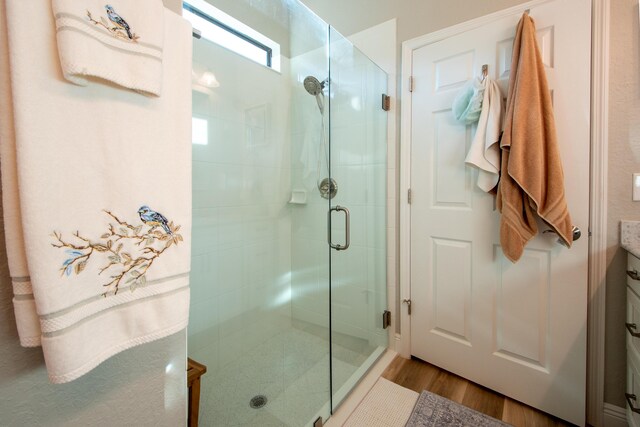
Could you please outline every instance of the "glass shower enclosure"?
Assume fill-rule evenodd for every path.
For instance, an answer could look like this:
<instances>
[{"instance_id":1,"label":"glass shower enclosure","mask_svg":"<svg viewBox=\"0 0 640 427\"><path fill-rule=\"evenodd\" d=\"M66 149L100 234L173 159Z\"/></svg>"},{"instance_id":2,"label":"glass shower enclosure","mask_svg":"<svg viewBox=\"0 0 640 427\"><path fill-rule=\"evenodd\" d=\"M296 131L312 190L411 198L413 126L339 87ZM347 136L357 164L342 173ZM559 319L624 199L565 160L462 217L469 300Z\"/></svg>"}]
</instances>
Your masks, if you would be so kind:
<instances>
[{"instance_id":1,"label":"glass shower enclosure","mask_svg":"<svg viewBox=\"0 0 640 427\"><path fill-rule=\"evenodd\" d=\"M387 75L352 44L298 1L274 0L269 2L208 0L211 4L279 44L280 56L271 60L280 68L260 65L204 37L193 41L193 227L190 324L188 331L188 356L208 367L202 379L199 422L205 426L310 426L319 417L327 419L387 347L387 330L383 328L383 313L387 308L386 281L386 193L387 113L381 109L381 95L387 91ZM192 21L199 31L204 21Z\"/></svg>"}]
</instances>

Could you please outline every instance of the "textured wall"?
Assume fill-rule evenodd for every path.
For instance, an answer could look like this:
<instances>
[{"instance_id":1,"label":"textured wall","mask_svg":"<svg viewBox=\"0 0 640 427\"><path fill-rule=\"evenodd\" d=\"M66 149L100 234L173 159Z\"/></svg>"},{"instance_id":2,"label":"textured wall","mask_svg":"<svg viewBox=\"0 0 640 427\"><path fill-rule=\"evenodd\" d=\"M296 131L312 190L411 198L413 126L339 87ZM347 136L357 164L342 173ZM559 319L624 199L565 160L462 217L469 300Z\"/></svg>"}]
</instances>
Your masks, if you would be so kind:
<instances>
[{"instance_id":1,"label":"textured wall","mask_svg":"<svg viewBox=\"0 0 640 427\"><path fill-rule=\"evenodd\" d=\"M608 215L607 283L606 338L606 370L605 401L625 407L624 392L626 380L625 317L626 252L619 247L619 224L621 219L640 220L640 202L633 202L631 190L632 173L640 171L640 76L640 36L638 20L638 0L612 0L611 5L610 78Z\"/></svg>"}]
</instances>

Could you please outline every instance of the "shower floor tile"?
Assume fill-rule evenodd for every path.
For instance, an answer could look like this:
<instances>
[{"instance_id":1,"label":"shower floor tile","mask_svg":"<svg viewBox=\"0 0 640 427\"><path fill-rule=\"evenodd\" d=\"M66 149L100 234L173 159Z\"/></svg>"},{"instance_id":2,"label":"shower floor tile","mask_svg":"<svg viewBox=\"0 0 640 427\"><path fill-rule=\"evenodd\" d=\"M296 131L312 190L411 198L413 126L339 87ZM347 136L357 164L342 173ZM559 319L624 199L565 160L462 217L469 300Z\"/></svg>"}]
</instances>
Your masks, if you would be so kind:
<instances>
[{"instance_id":1,"label":"shower floor tile","mask_svg":"<svg viewBox=\"0 0 640 427\"><path fill-rule=\"evenodd\" d=\"M326 339L292 326L261 344L253 350L239 356L237 360L214 371L208 372L203 378L200 406L200 426L267 426L298 427L307 425L329 400L329 345ZM350 378L368 355L334 344L334 358L332 362L334 389L338 388ZM249 402L255 395L265 395L268 400L264 407L256 409L250 407Z\"/></svg>"}]
</instances>

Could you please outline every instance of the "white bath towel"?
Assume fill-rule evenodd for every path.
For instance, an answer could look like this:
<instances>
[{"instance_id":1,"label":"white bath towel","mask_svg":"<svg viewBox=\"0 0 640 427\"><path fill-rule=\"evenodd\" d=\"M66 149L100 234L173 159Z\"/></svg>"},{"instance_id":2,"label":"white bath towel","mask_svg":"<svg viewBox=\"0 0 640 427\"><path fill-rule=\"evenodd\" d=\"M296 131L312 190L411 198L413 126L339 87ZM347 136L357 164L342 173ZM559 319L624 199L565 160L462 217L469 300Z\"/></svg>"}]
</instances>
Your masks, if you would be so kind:
<instances>
[{"instance_id":1,"label":"white bath towel","mask_svg":"<svg viewBox=\"0 0 640 427\"><path fill-rule=\"evenodd\" d=\"M113 85L96 83L83 88L69 83L62 75L57 54L55 21L50 0L6 3L10 72L0 74L0 79L10 78L11 95L3 93L2 100L10 98L15 134L2 132L2 183L5 207L5 228L16 234L6 236L10 259L21 260L20 247L24 248L26 264L11 261L11 276L32 282L33 302L41 328L41 342L51 382L65 383L85 374L107 358L127 348L167 336L186 327L188 322L191 212L191 156L190 137L191 115L191 25L170 11L163 12L165 37L162 98L148 98ZM16 320L21 325L25 320L16 306Z\"/></svg>"},{"instance_id":2,"label":"white bath towel","mask_svg":"<svg viewBox=\"0 0 640 427\"><path fill-rule=\"evenodd\" d=\"M498 83L486 76L483 82L485 87L482 108L475 135L465 160L466 164L479 169L477 184L479 188L486 192L493 190L498 183L500 171L500 148L499 144L505 110L502 96Z\"/></svg>"},{"instance_id":3,"label":"white bath towel","mask_svg":"<svg viewBox=\"0 0 640 427\"><path fill-rule=\"evenodd\" d=\"M163 22L164 24L162 0L82 0L51 0L56 23L58 52L63 73L66 79L76 84L85 86L94 78L103 79L148 95L160 96L162 87L162 64L164 39Z\"/></svg>"},{"instance_id":4,"label":"white bath towel","mask_svg":"<svg viewBox=\"0 0 640 427\"><path fill-rule=\"evenodd\" d=\"M8 77L10 72L5 7L4 0L0 4L0 106L0 157L2 161L1 174L3 186L2 190L4 225L8 262L11 275L14 295L13 302L21 346L32 347L39 346L41 334L39 321L36 314L34 297L29 277L22 230L18 188L18 182L15 143L15 134L10 81Z\"/></svg>"}]
</instances>

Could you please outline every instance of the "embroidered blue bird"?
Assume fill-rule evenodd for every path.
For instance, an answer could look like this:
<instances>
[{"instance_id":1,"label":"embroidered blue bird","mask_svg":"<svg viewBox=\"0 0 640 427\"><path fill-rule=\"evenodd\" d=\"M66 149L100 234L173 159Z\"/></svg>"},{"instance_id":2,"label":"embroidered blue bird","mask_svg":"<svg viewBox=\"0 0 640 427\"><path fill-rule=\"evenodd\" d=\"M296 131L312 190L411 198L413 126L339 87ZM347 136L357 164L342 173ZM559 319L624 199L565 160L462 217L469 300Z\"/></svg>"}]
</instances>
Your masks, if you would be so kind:
<instances>
[{"instance_id":1,"label":"embroidered blue bird","mask_svg":"<svg viewBox=\"0 0 640 427\"><path fill-rule=\"evenodd\" d=\"M119 15L115 11L111 5L105 5L105 9L106 9L109 20L119 27L125 30L129 39L133 39L133 36L130 30L129 24Z\"/></svg>"},{"instance_id":2,"label":"embroidered blue bird","mask_svg":"<svg viewBox=\"0 0 640 427\"><path fill-rule=\"evenodd\" d=\"M172 234L168 224L168 220L160 213L152 210L148 206L144 205L145 206L140 207L138 211L141 220L147 225L151 226L152 228L160 226L164 229L167 234Z\"/></svg>"}]
</instances>

